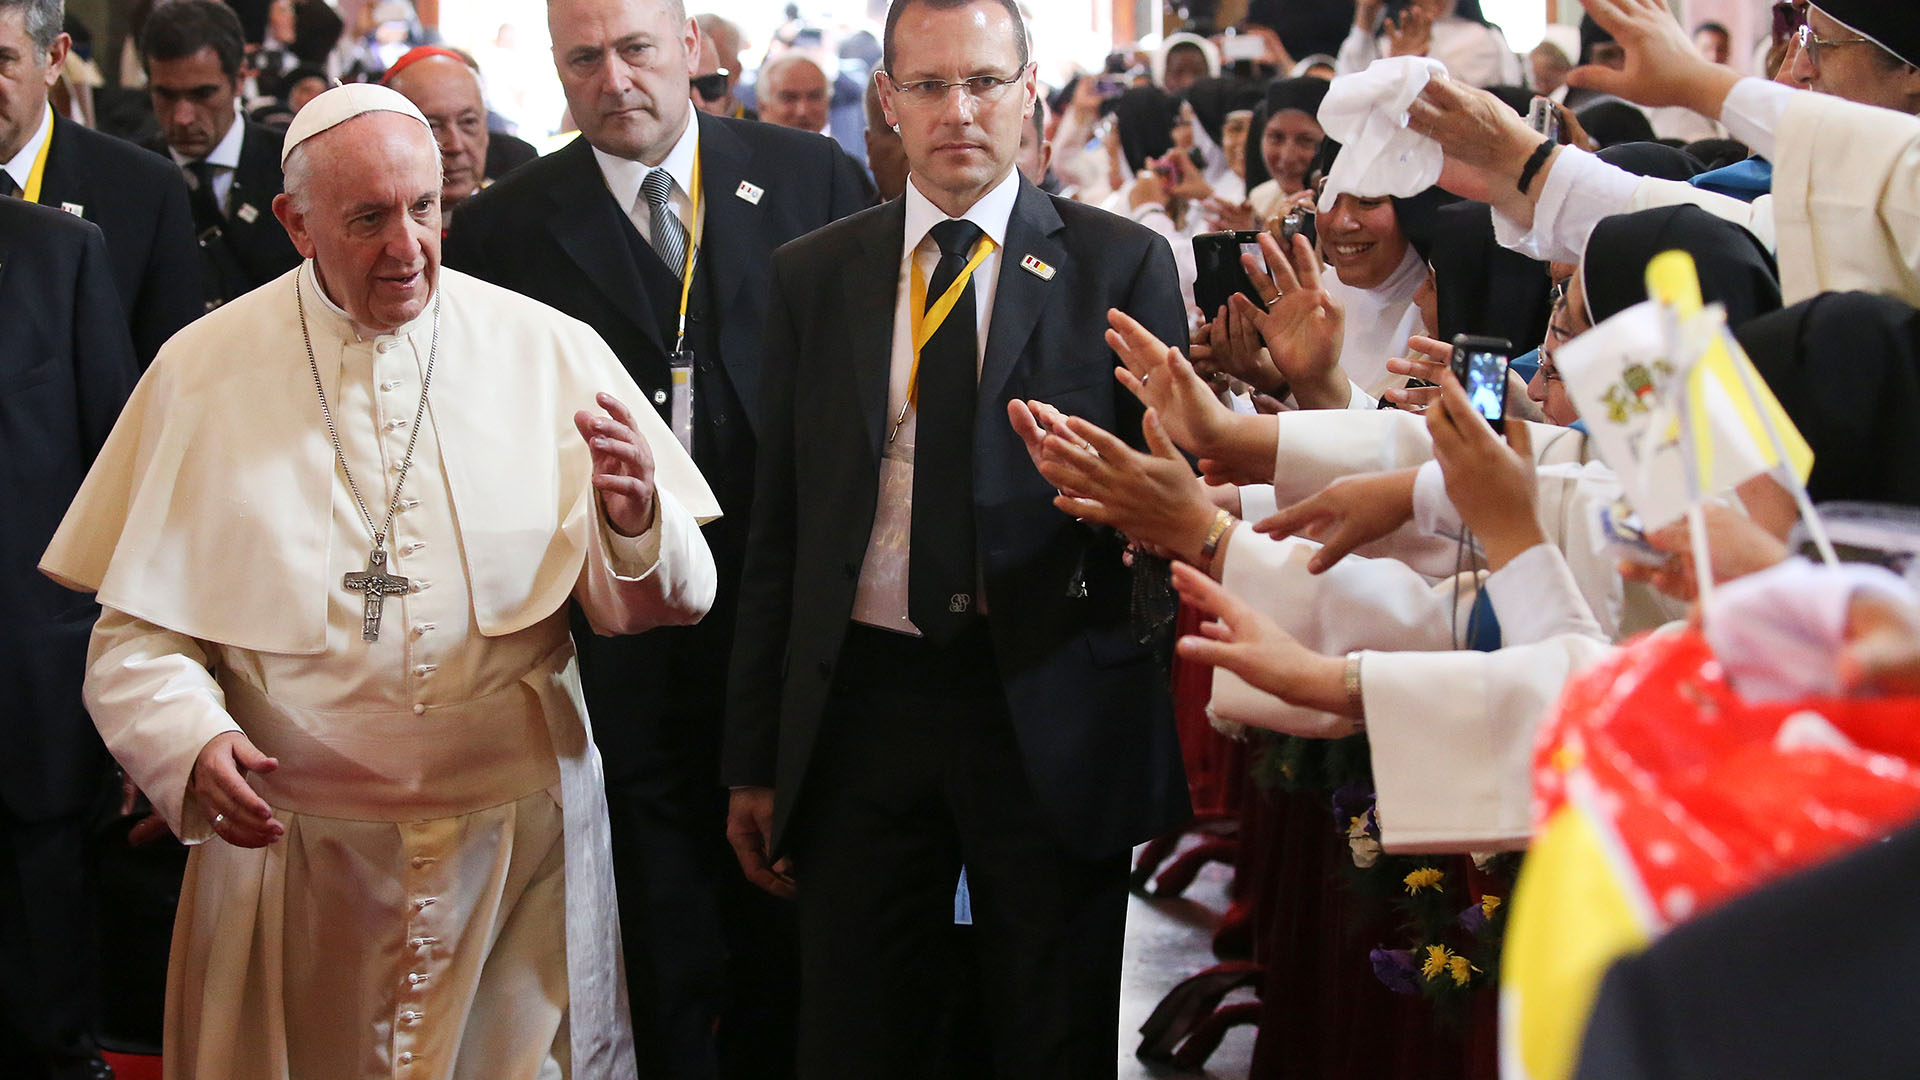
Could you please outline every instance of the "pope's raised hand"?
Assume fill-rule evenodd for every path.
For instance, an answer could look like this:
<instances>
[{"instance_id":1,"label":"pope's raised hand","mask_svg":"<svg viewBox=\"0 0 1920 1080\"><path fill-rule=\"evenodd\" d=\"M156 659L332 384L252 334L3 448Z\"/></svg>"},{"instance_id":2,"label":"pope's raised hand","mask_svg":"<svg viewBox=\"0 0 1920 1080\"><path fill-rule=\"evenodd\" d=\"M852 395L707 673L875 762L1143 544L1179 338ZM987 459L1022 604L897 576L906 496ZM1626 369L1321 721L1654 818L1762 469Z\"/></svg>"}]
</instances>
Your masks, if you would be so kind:
<instances>
[{"instance_id":1,"label":"pope's raised hand","mask_svg":"<svg viewBox=\"0 0 1920 1080\"><path fill-rule=\"evenodd\" d=\"M639 536L650 528L654 520L655 468L652 452L627 406L612 394L601 392L595 397L605 416L583 410L575 413L575 424L592 451L593 486L597 489L609 525L622 536Z\"/></svg>"}]
</instances>

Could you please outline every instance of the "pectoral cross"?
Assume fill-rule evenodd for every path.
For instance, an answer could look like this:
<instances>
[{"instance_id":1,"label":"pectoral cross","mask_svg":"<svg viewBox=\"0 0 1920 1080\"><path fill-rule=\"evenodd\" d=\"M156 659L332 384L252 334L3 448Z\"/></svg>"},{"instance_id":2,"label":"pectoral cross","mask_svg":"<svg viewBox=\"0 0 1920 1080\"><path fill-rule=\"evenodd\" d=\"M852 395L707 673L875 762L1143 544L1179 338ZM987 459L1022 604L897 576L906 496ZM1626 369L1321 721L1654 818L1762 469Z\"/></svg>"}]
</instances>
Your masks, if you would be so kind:
<instances>
[{"instance_id":1,"label":"pectoral cross","mask_svg":"<svg viewBox=\"0 0 1920 1080\"><path fill-rule=\"evenodd\" d=\"M343 585L347 590L365 593L363 621L363 641L377 641L384 597L404 593L410 588L409 578L385 573L387 556L383 550L376 548L370 552L367 568L364 572L349 572L343 576Z\"/></svg>"}]
</instances>

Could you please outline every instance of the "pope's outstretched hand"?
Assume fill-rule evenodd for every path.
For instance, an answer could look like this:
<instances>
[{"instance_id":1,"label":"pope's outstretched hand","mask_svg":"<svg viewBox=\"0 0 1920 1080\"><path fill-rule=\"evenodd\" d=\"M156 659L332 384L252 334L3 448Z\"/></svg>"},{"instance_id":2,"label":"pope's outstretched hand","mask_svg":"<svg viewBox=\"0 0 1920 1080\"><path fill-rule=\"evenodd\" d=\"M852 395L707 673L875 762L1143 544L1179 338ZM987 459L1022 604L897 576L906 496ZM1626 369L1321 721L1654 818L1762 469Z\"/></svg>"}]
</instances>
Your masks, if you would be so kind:
<instances>
[{"instance_id":1,"label":"pope's outstretched hand","mask_svg":"<svg viewBox=\"0 0 1920 1080\"><path fill-rule=\"evenodd\" d=\"M606 414L598 416L584 409L575 414L575 423L592 452L593 486L598 490L609 525L622 536L633 537L648 531L654 521L655 469L652 452L627 406L613 395L601 391L595 399Z\"/></svg>"}]
</instances>

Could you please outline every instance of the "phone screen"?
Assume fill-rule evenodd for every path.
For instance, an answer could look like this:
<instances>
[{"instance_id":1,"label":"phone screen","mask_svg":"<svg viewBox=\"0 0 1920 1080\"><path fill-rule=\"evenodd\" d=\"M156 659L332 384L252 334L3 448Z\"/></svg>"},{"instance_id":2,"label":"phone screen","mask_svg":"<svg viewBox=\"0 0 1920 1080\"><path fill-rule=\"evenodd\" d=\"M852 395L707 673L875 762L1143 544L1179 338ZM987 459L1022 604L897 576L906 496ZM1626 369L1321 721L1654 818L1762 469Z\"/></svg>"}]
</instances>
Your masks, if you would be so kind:
<instances>
[{"instance_id":1,"label":"phone screen","mask_svg":"<svg viewBox=\"0 0 1920 1080\"><path fill-rule=\"evenodd\" d=\"M1467 353L1464 368L1463 386L1475 410L1497 428L1504 422L1504 410L1507 387L1507 369L1509 358L1501 352L1474 350Z\"/></svg>"}]
</instances>

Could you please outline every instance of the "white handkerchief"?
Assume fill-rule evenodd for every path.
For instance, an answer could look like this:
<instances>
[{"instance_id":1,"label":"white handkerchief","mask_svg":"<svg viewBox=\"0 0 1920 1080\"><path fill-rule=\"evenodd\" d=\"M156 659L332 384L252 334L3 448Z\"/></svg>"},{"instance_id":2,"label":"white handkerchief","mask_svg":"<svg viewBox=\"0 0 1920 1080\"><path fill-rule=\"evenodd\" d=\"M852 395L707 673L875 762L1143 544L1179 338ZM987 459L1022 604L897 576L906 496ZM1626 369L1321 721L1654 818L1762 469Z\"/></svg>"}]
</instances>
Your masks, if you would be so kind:
<instances>
[{"instance_id":1,"label":"white handkerchief","mask_svg":"<svg viewBox=\"0 0 1920 1080\"><path fill-rule=\"evenodd\" d=\"M1376 60L1367 69L1334 79L1317 114L1326 134L1343 145L1329 175L1318 207L1322 213L1330 211L1338 195L1345 193L1364 198L1416 195L1437 183L1445 159L1439 143L1407 128L1409 107L1432 78L1447 79L1446 66L1425 57L1398 57Z\"/></svg>"}]
</instances>

